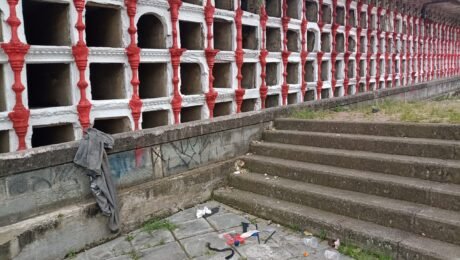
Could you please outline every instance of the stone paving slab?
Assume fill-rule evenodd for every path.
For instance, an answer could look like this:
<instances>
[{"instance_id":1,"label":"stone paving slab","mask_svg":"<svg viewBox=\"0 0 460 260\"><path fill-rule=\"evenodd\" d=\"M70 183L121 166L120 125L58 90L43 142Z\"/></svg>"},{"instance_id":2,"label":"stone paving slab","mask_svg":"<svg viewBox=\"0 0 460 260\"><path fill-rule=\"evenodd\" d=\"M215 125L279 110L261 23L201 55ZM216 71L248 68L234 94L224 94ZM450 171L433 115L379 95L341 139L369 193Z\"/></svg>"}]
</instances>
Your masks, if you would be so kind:
<instances>
[{"instance_id":1,"label":"stone paving slab","mask_svg":"<svg viewBox=\"0 0 460 260\"><path fill-rule=\"evenodd\" d=\"M325 260L324 254L325 250L331 250L326 241L320 242L316 248L307 247L302 240L306 237L302 233L234 209L214 201L211 201L186 209L167 218L168 221L176 225L177 229L171 230L163 229L147 232L141 228L106 243L82 252L72 259L85 260L101 259L116 260L180 260L184 259L203 260L220 260L225 259L229 252L217 252L209 250L205 245L208 241L213 248L228 248L224 240L219 235L228 232L242 233L241 222L251 223L248 230L254 230L256 222L259 231L260 245L256 237L249 237L244 244L237 247L231 247L236 251L231 260L300 259L311 260ZM205 206L209 208L219 207L219 212L207 218L196 219L196 210ZM340 255L339 260L347 260L352 258ZM276 231L265 245L264 241L275 231ZM304 257L304 252L308 252L309 257Z\"/></svg>"}]
</instances>

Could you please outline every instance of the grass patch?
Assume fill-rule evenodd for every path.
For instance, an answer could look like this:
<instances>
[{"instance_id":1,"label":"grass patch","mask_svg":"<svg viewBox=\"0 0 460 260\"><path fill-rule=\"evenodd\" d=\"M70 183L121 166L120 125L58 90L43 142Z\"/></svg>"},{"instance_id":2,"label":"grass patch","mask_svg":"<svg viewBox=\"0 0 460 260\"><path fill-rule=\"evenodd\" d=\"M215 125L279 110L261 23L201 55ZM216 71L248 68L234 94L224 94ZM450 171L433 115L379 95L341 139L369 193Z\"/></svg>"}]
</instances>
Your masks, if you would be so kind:
<instances>
[{"instance_id":1,"label":"grass patch","mask_svg":"<svg viewBox=\"0 0 460 260\"><path fill-rule=\"evenodd\" d=\"M149 232L150 232L161 229L166 229L171 231L177 228L177 225L174 224L165 219L160 220L156 219L152 219L143 224L143 230Z\"/></svg>"},{"instance_id":2,"label":"grass patch","mask_svg":"<svg viewBox=\"0 0 460 260\"><path fill-rule=\"evenodd\" d=\"M328 110L317 110L315 111L310 109L296 112L292 114L292 117L300 119L317 120L330 120L353 121L396 121L420 123L447 123L460 124L460 96L454 96L456 97L442 98L438 100L412 102L394 101L376 101L374 105L368 105L351 108L346 106L344 107L338 107Z\"/></svg>"},{"instance_id":3,"label":"grass patch","mask_svg":"<svg viewBox=\"0 0 460 260\"><path fill-rule=\"evenodd\" d=\"M341 244L338 250L340 253L351 257L357 260L392 260L392 257L382 254L365 250L362 249L356 246L344 244Z\"/></svg>"}]
</instances>

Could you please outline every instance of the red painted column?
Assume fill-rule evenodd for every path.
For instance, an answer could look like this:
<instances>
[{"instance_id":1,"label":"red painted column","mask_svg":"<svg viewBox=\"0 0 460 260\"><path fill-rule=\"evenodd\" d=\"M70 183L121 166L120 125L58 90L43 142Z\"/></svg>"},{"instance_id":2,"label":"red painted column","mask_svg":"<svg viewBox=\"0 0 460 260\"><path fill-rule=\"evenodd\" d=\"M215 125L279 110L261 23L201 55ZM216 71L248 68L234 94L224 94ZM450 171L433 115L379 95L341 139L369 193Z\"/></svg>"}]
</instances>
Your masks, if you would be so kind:
<instances>
[{"instance_id":1,"label":"red painted column","mask_svg":"<svg viewBox=\"0 0 460 260\"><path fill-rule=\"evenodd\" d=\"M410 61L411 46L412 48L411 44L410 35L411 37L410 29L411 27L409 14L406 18L407 20L407 25L406 44L406 85L409 85L410 83Z\"/></svg>"},{"instance_id":2,"label":"red painted column","mask_svg":"<svg viewBox=\"0 0 460 260\"><path fill-rule=\"evenodd\" d=\"M389 35L390 37L390 32L385 32L384 36L386 48L385 49L385 63L386 68L384 68L385 72L384 76L384 80L387 81L389 80L390 73L392 73L388 70L388 66L386 66L386 65L389 61L391 64L391 59L390 54L391 54L387 45L388 45Z\"/></svg>"},{"instance_id":3,"label":"red painted column","mask_svg":"<svg viewBox=\"0 0 460 260\"><path fill-rule=\"evenodd\" d=\"M72 53L74 57L79 73L79 80L77 84L80 94L80 99L77 105L77 109L79 117L79 121L83 131L87 129L90 125L90 111L92 106L86 95L86 88L88 87L88 83L85 77L85 72L87 67L89 50L84 40L84 35L85 25L82 18L85 5L85 0L74 0L74 4L78 15L77 20L75 27L78 32L78 40L75 46L72 47Z\"/></svg>"},{"instance_id":4,"label":"red painted column","mask_svg":"<svg viewBox=\"0 0 460 260\"><path fill-rule=\"evenodd\" d=\"M131 84L133 88L133 93L129 105L131 109L135 127L135 131L139 129L139 121L141 113L142 106L142 102L139 97L139 85L138 70L140 62L140 48L137 46L135 37L137 30L135 24L134 19L137 9L137 0L125 0L127 11L129 17L130 25L128 29L128 33L130 34L130 43L126 49L126 53L128 57L128 61L131 67L132 75Z\"/></svg>"},{"instance_id":5,"label":"red painted column","mask_svg":"<svg viewBox=\"0 0 460 260\"><path fill-rule=\"evenodd\" d=\"M380 39L382 31L381 32L380 25L381 21L380 19L383 9L380 5L377 9L377 44L376 63L376 77L375 77L377 89L380 82L381 75L380 70L380 58L382 54L381 51L380 46L381 48L381 39Z\"/></svg>"},{"instance_id":6,"label":"red painted column","mask_svg":"<svg viewBox=\"0 0 460 260\"><path fill-rule=\"evenodd\" d=\"M360 62L362 53L361 52L361 41L360 41L362 29L361 25L358 21L358 26L356 32L356 52L355 60L356 64L356 89L358 93L361 77L361 73ZM357 17L360 17L360 12L361 14L363 4L362 0L359 0L357 4Z\"/></svg>"},{"instance_id":7,"label":"red painted column","mask_svg":"<svg viewBox=\"0 0 460 260\"><path fill-rule=\"evenodd\" d=\"M207 47L205 50L205 54L209 72L208 77L209 90L206 94L206 101L210 115L210 119L214 117L214 111L215 103L218 93L214 89L213 84L214 80L213 73L213 69L215 61L216 54L220 51L213 48L213 24L215 8L212 4L211 0L207 0L207 3L204 9L205 20L207 27Z\"/></svg>"},{"instance_id":8,"label":"red painted column","mask_svg":"<svg viewBox=\"0 0 460 260\"><path fill-rule=\"evenodd\" d=\"M260 94L261 102L261 108L265 110L265 103L268 91L268 87L266 85L266 57L268 56L268 52L266 48L266 25L268 18L268 16L265 9L265 5L260 6L260 23L262 31L262 47L260 51L259 59L261 66L261 85L259 90Z\"/></svg>"},{"instance_id":9,"label":"red painted column","mask_svg":"<svg viewBox=\"0 0 460 260\"><path fill-rule=\"evenodd\" d=\"M348 94L349 82L348 71L348 67L349 59L351 55L351 53L349 50L349 43L348 39L350 34L351 26L349 23L349 17L350 19L349 13L351 2L351 0L346 0L345 10L346 14L346 18L345 25L346 23L345 30L345 42L344 67L344 79L343 83L344 91L344 95L347 96Z\"/></svg>"},{"instance_id":10,"label":"red painted column","mask_svg":"<svg viewBox=\"0 0 460 260\"><path fill-rule=\"evenodd\" d=\"M287 48L288 39L287 38L288 25L291 18L287 16L287 0L283 0L283 4L282 8L283 14L282 18L283 40L282 63L283 61L283 82L281 92L282 98L282 102L283 106L287 104L287 98L289 90L289 86L287 82L287 73L288 75L287 69L288 59L291 53Z\"/></svg>"},{"instance_id":11,"label":"red painted column","mask_svg":"<svg viewBox=\"0 0 460 260\"><path fill-rule=\"evenodd\" d=\"M369 91L370 89L371 70L371 66L372 49L371 41L372 35L372 15L373 5L369 4L367 8L367 28L367 47L366 68L366 91Z\"/></svg>"},{"instance_id":12,"label":"red painted column","mask_svg":"<svg viewBox=\"0 0 460 260\"><path fill-rule=\"evenodd\" d=\"M243 76L242 75L242 68L244 57L244 52L242 48L242 19L243 11L241 7L240 1L238 1L238 7L235 13L235 22L237 34L237 47L235 53L235 59L238 71L237 74L238 87L235 91L235 97L237 105L237 113L241 113L241 107L243 99L245 93L245 89L243 89L241 84Z\"/></svg>"},{"instance_id":13,"label":"red painted column","mask_svg":"<svg viewBox=\"0 0 460 260\"><path fill-rule=\"evenodd\" d=\"M404 56L405 46L403 46L404 35L401 27L401 30L399 34L399 38L401 42L401 47L399 55L400 63L399 72L400 86L403 86L404 84L403 64L403 60ZM402 12L401 15L401 23L403 22L404 18Z\"/></svg>"},{"instance_id":14,"label":"red painted column","mask_svg":"<svg viewBox=\"0 0 460 260\"><path fill-rule=\"evenodd\" d=\"M393 42L392 65L392 87L396 87L396 76L397 74L396 69L396 65L397 47L397 42L398 44L397 37L397 31L396 29L398 25L397 18L397 11L395 10L392 12L393 16L393 30L392 37Z\"/></svg>"},{"instance_id":15,"label":"red painted column","mask_svg":"<svg viewBox=\"0 0 460 260\"><path fill-rule=\"evenodd\" d=\"M173 86L173 97L171 101L172 109L173 111L175 124L179 124L180 122L179 116L181 111L182 99L179 89L178 82L179 84L179 75L178 68L179 70L180 60L181 56L185 50L178 47L177 30L177 24L178 20L179 10L182 4L182 0L168 0L169 5L170 7L170 11L172 26L173 44L171 48L169 49L171 58L171 62L173 69L173 76L172 80Z\"/></svg>"},{"instance_id":16,"label":"red painted column","mask_svg":"<svg viewBox=\"0 0 460 260\"><path fill-rule=\"evenodd\" d=\"M18 36L18 28L22 22L18 18L16 12L16 7L18 3L18 0L7 0L9 7L9 12L10 14L7 21L11 29L11 40L7 43L2 43L1 46L5 53L7 54L9 62L14 74L14 82L12 88L15 94L15 104L12 111L8 115L13 124L13 127L18 138L18 150L26 150L26 146L25 137L27 133L30 112L24 105L22 101L22 93L25 89L25 88L21 81L21 74L25 61L25 56L31 46L21 42Z\"/></svg>"},{"instance_id":17,"label":"red painted column","mask_svg":"<svg viewBox=\"0 0 460 260\"><path fill-rule=\"evenodd\" d=\"M337 54L336 44L336 40L337 30L339 26L339 25L336 21L336 17L337 15L336 10L337 4L337 0L332 0L332 14L333 22L331 30L332 44L331 63L332 67L331 72L332 70L331 80L331 84L332 92L335 93L336 85L337 81L335 76L336 72L335 64L338 53Z\"/></svg>"},{"instance_id":18,"label":"red painted column","mask_svg":"<svg viewBox=\"0 0 460 260\"><path fill-rule=\"evenodd\" d=\"M317 70L318 74L317 87L316 86L317 92L317 99L320 100L321 98L321 94L323 83L321 76L322 67L321 69L322 60L324 53L320 50L321 51L317 52L317 64L318 68ZM318 23L317 23L319 27L320 33L319 35L321 36L324 25L323 21L322 20L322 8L323 0L318 0Z\"/></svg>"},{"instance_id":19,"label":"red painted column","mask_svg":"<svg viewBox=\"0 0 460 260\"><path fill-rule=\"evenodd\" d=\"M302 101L305 101L305 97L307 88L307 84L305 79L306 69L306 62L308 54L308 52L306 46L306 40L307 26L308 22L306 18L306 4L303 0L302 3L302 13L301 32L302 36L301 37L301 52L300 54L302 71L301 78L301 85Z\"/></svg>"}]
</instances>

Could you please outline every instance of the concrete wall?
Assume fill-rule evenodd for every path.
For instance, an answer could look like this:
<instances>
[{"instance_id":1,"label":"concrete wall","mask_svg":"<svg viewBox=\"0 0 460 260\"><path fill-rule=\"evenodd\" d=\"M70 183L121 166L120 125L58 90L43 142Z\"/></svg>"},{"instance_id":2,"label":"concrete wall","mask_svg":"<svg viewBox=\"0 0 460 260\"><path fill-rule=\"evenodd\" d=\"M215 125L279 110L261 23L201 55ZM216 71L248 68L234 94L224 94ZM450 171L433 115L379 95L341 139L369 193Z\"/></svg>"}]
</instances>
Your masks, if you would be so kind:
<instances>
[{"instance_id":1,"label":"concrete wall","mask_svg":"<svg viewBox=\"0 0 460 260\"><path fill-rule=\"evenodd\" d=\"M233 171L234 158L247 152L251 140L260 138L262 131L269 126L274 118L287 116L297 110L309 108L313 109L374 102L379 99L402 99L407 100L424 99L460 90L460 77L455 77L406 87L387 89L345 97L306 102L300 104L194 122L114 135L115 139L115 146L109 153L110 166L118 187L121 204L121 221L123 232L132 229L151 217L167 215L209 199L213 189L226 184L227 174ZM108 230L106 223L107 219L100 214L88 190L88 180L84 172L72 164L72 160L78 146L78 142L71 142L0 155L0 241L0 259L15 257L19 259L50 259L61 258L71 250L80 250L86 246L100 242L114 236Z\"/></svg>"}]
</instances>

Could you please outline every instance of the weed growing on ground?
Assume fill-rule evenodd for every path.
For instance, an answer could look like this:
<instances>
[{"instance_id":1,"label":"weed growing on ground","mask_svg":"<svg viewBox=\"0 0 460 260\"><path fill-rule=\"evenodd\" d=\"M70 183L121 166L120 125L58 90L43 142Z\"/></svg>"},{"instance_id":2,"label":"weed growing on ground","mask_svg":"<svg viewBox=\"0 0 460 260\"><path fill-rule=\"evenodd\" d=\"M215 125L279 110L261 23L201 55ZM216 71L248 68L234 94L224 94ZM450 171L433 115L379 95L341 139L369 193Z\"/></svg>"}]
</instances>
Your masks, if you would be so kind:
<instances>
[{"instance_id":1,"label":"weed growing on ground","mask_svg":"<svg viewBox=\"0 0 460 260\"><path fill-rule=\"evenodd\" d=\"M131 250L128 254L129 257L133 260L138 260L140 259L140 255L134 250Z\"/></svg>"},{"instance_id":2,"label":"weed growing on ground","mask_svg":"<svg viewBox=\"0 0 460 260\"><path fill-rule=\"evenodd\" d=\"M72 250L64 257L67 259L71 259L75 258L77 254L76 253L74 250Z\"/></svg>"},{"instance_id":3,"label":"weed growing on ground","mask_svg":"<svg viewBox=\"0 0 460 260\"><path fill-rule=\"evenodd\" d=\"M134 236L132 235L127 235L126 240L127 241L129 242L133 240L134 238Z\"/></svg>"},{"instance_id":4,"label":"weed growing on ground","mask_svg":"<svg viewBox=\"0 0 460 260\"><path fill-rule=\"evenodd\" d=\"M373 252L366 250L364 250L356 246L346 244L342 243L339 248L338 251L343 254L351 257L357 260L392 260L392 257L379 253Z\"/></svg>"},{"instance_id":5,"label":"weed growing on ground","mask_svg":"<svg viewBox=\"0 0 460 260\"><path fill-rule=\"evenodd\" d=\"M322 241L326 239L327 238L327 234L325 230L323 229L321 229L319 235L319 237Z\"/></svg>"},{"instance_id":6,"label":"weed growing on ground","mask_svg":"<svg viewBox=\"0 0 460 260\"><path fill-rule=\"evenodd\" d=\"M166 229L171 231L177 228L178 227L174 224L165 219L161 220L156 219L152 219L143 224L143 230L149 232L150 232L161 229Z\"/></svg>"}]
</instances>

